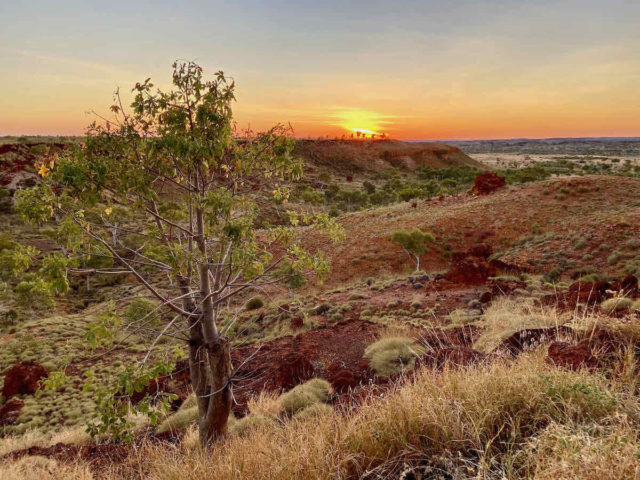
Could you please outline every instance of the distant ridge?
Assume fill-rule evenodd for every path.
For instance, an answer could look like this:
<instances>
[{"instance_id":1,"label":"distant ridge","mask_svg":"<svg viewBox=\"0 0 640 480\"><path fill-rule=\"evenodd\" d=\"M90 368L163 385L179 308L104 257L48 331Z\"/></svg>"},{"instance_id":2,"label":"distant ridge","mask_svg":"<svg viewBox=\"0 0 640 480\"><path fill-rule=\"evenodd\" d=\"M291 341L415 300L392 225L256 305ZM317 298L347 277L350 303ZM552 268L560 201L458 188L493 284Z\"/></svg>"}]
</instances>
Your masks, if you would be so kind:
<instances>
[{"instance_id":1,"label":"distant ridge","mask_svg":"<svg viewBox=\"0 0 640 480\"><path fill-rule=\"evenodd\" d=\"M409 170L414 170L419 167L444 168L454 166L458 167L465 166L481 169L486 168L483 164L471 158L458 147L440 142L408 142L396 140L341 140L321 139L317 140L301 139L296 141L295 153L312 164L326 166L341 172L374 171L382 171L391 167Z\"/></svg>"}]
</instances>

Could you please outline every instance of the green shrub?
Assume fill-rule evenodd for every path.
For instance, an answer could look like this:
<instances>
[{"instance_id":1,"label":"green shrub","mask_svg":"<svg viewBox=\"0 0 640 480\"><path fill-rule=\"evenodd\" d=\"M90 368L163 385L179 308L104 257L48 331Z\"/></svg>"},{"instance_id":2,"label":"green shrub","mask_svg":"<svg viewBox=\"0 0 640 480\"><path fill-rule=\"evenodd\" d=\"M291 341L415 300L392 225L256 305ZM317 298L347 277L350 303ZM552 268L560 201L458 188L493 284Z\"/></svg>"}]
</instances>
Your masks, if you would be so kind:
<instances>
[{"instance_id":1,"label":"green shrub","mask_svg":"<svg viewBox=\"0 0 640 480\"><path fill-rule=\"evenodd\" d=\"M296 387L280 396L279 400L282 408L285 413L292 415L312 405L320 403L327 403L331 394L331 386L326 380L318 378L314 378Z\"/></svg>"},{"instance_id":2,"label":"green shrub","mask_svg":"<svg viewBox=\"0 0 640 480\"><path fill-rule=\"evenodd\" d=\"M262 297L258 296L254 296L246 302L245 307L246 310L251 311L249 310L254 310L262 308L264 305L264 301Z\"/></svg>"},{"instance_id":3,"label":"green shrub","mask_svg":"<svg viewBox=\"0 0 640 480\"><path fill-rule=\"evenodd\" d=\"M621 252L615 251L607 257L607 262L609 265L613 265L617 263L622 259L622 255Z\"/></svg>"},{"instance_id":4,"label":"green shrub","mask_svg":"<svg viewBox=\"0 0 640 480\"><path fill-rule=\"evenodd\" d=\"M255 415L248 415L238 420L231 421L229 425L229 433L232 435L242 437L265 425L266 427L273 426L276 422L276 420L270 417L262 415Z\"/></svg>"},{"instance_id":5,"label":"green shrub","mask_svg":"<svg viewBox=\"0 0 640 480\"><path fill-rule=\"evenodd\" d=\"M368 299L371 297L367 295L360 293L353 293L348 296L347 300L351 301L363 299Z\"/></svg>"},{"instance_id":6,"label":"green shrub","mask_svg":"<svg viewBox=\"0 0 640 480\"><path fill-rule=\"evenodd\" d=\"M25 280L19 283L15 288L16 300L17 304L24 308L32 308L36 310L50 310L55 306L50 287L41 278L36 278L32 280Z\"/></svg>"},{"instance_id":7,"label":"green shrub","mask_svg":"<svg viewBox=\"0 0 640 480\"><path fill-rule=\"evenodd\" d=\"M617 297L608 299L601 303L600 308L603 312L611 313L629 309L632 305L632 299L625 297Z\"/></svg>"},{"instance_id":8,"label":"green shrub","mask_svg":"<svg viewBox=\"0 0 640 480\"><path fill-rule=\"evenodd\" d=\"M165 418L158 426L156 430L157 433L164 433L170 431L183 431L196 422L198 418L198 410L197 406L192 406L185 409L183 404L180 409L173 414Z\"/></svg>"},{"instance_id":9,"label":"green shrub","mask_svg":"<svg viewBox=\"0 0 640 480\"><path fill-rule=\"evenodd\" d=\"M317 403L304 408L293 415L293 418L297 420L305 420L327 413L331 413L334 411L333 408L325 403Z\"/></svg>"},{"instance_id":10,"label":"green shrub","mask_svg":"<svg viewBox=\"0 0 640 480\"><path fill-rule=\"evenodd\" d=\"M144 318L146 323L147 320L152 320L152 317L157 317L157 313L152 314L156 308L155 304L147 299L141 298L134 298L131 302L124 315L127 321L132 322L140 320Z\"/></svg>"},{"instance_id":11,"label":"green shrub","mask_svg":"<svg viewBox=\"0 0 640 480\"><path fill-rule=\"evenodd\" d=\"M424 348L419 345L414 339L401 337L391 337L382 339L368 346L364 353L364 358L368 360L371 368L375 371L378 376L385 378L391 375L414 367L416 358L424 353Z\"/></svg>"}]
</instances>

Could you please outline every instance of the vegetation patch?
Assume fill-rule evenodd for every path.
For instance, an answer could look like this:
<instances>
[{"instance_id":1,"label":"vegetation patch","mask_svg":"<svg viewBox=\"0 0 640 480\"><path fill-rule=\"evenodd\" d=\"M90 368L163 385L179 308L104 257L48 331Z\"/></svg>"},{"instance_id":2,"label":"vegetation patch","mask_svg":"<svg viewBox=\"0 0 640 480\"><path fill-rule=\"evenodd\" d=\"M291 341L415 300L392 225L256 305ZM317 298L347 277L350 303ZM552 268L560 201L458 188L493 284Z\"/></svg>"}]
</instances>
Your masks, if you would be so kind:
<instances>
[{"instance_id":1,"label":"vegetation patch","mask_svg":"<svg viewBox=\"0 0 640 480\"><path fill-rule=\"evenodd\" d=\"M415 339L404 337L392 337L390 338L384 338L368 346L364 353L364 358L368 360L370 368L380 377L386 378L393 374L396 374L408 369L412 369L415 365L416 359L426 351L423 346L419 345Z\"/></svg>"}]
</instances>

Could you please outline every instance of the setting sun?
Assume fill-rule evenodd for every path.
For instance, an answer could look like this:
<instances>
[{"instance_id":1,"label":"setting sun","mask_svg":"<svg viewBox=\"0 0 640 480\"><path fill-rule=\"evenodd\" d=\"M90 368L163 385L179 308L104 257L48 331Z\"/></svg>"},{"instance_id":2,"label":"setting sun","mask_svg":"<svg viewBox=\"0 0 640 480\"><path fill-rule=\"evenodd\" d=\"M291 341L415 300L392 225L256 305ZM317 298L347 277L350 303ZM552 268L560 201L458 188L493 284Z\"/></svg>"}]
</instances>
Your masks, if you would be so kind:
<instances>
[{"instance_id":1,"label":"setting sun","mask_svg":"<svg viewBox=\"0 0 640 480\"><path fill-rule=\"evenodd\" d=\"M391 120L396 116L382 114L375 112L356 108L342 107L337 109L331 116L336 122L331 125L343 128L352 134L378 136L388 135L387 131L392 124Z\"/></svg>"}]
</instances>

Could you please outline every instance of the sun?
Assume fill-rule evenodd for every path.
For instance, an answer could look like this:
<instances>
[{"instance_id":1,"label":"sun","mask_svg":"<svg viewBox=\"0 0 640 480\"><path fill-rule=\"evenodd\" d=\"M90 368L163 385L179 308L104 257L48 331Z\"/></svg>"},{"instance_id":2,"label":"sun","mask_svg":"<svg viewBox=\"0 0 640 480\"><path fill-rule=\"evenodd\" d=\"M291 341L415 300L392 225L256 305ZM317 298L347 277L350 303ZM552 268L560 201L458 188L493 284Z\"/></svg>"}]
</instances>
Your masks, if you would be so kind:
<instances>
[{"instance_id":1,"label":"sun","mask_svg":"<svg viewBox=\"0 0 640 480\"><path fill-rule=\"evenodd\" d=\"M343 107L335 110L337 111L331 116L338 121L332 125L341 127L353 134L359 137L377 137L375 136L383 137L388 135L385 131L384 126L390 123L391 116L380 114L376 112L355 108Z\"/></svg>"}]
</instances>

